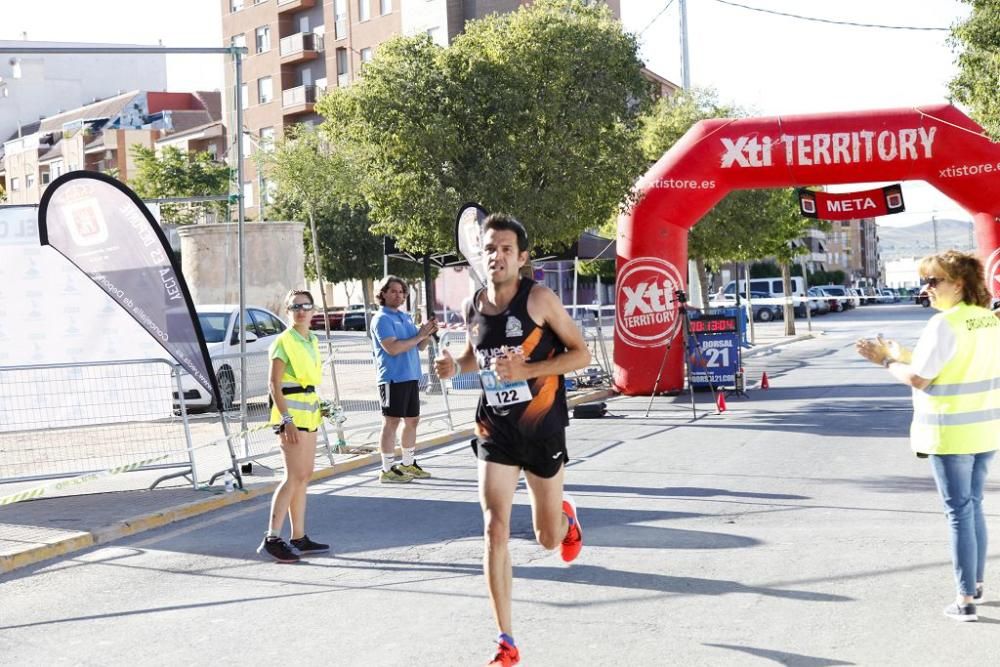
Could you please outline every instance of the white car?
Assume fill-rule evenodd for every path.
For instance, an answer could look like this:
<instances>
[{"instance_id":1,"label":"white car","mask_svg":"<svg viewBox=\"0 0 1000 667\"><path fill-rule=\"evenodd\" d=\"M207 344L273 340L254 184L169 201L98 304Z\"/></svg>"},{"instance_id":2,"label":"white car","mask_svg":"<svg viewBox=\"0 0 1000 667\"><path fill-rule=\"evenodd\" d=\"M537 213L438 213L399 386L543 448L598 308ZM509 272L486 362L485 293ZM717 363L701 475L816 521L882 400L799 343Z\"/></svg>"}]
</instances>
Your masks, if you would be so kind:
<instances>
[{"instance_id":1,"label":"white car","mask_svg":"<svg viewBox=\"0 0 1000 667\"><path fill-rule=\"evenodd\" d=\"M195 306L198 320L217 378L221 396L223 409L231 409L238 400L239 389L240 343L237 321L238 305L230 304L208 304ZM246 349L248 356L247 379L247 398L266 395L268 391L268 374L267 351L275 338L288 327L276 314L262 307L247 306ZM188 410L203 410L213 407L214 402L210 394L187 374L182 376L185 405ZM174 397L176 406L177 397L175 392Z\"/></svg>"}]
</instances>

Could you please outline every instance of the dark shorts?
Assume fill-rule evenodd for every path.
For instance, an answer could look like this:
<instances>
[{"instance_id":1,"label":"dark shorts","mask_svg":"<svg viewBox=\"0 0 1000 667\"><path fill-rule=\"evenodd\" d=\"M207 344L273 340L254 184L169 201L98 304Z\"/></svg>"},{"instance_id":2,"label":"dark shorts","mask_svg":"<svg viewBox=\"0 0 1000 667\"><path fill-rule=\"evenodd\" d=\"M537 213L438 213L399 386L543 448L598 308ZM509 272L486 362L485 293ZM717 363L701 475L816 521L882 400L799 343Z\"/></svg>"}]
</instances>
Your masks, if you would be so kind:
<instances>
[{"instance_id":1,"label":"dark shorts","mask_svg":"<svg viewBox=\"0 0 1000 667\"><path fill-rule=\"evenodd\" d=\"M379 383L378 388L383 416L406 418L411 417L418 417L420 413L419 394L418 382L415 380L403 382Z\"/></svg>"},{"instance_id":2,"label":"dark shorts","mask_svg":"<svg viewBox=\"0 0 1000 667\"><path fill-rule=\"evenodd\" d=\"M564 464L570 462L566 446L565 430L561 429L551 435L541 438L510 443L510 442L483 441L478 438L473 439L471 444L478 460L519 467L543 478L550 478L556 475Z\"/></svg>"}]
</instances>

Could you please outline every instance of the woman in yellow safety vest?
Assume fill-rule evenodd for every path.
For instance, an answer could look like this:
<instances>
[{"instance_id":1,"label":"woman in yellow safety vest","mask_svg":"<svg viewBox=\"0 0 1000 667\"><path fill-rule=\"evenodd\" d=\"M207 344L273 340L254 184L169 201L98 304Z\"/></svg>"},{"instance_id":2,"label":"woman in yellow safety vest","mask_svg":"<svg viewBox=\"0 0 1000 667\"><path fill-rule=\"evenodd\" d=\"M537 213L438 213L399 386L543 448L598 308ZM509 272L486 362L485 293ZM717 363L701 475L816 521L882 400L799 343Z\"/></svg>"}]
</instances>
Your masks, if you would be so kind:
<instances>
[{"instance_id":1,"label":"woman in yellow safety vest","mask_svg":"<svg viewBox=\"0 0 1000 667\"><path fill-rule=\"evenodd\" d=\"M292 563L300 560L300 555L329 551L329 545L312 541L305 532L306 490L314 469L317 434L322 418L317 388L322 378L318 338L309 329L314 302L311 292L292 289L284 299L291 326L279 336L270 347L270 361L269 386L272 404L270 422L279 439L284 462L284 478L275 491L272 499L269 526L266 536L257 551L281 563ZM291 524L290 544L280 538L286 512Z\"/></svg>"},{"instance_id":2,"label":"woman in yellow safety vest","mask_svg":"<svg viewBox=\"0 0 1000 667\"><path fill-rule=\"evenodd\" d=\"M855 344L859 353L870 361L884 365L897 380L912 387L914 412L910 432L911 446L919 457L929 457L951 530L952 557L958 593L956 601L944 609L945 616L961 621L977 621L975 603L982 600L987 541L987 528L982 507L984 487L989 466L1000 443L1000 320L988 308L992 299L985 283L983 265L974 255L953 251L925 257L918 266L922 281L926 284L931 306L940 311L930 319L912 352L894 341L863 339Z\"/></svg>"}]
</instances>

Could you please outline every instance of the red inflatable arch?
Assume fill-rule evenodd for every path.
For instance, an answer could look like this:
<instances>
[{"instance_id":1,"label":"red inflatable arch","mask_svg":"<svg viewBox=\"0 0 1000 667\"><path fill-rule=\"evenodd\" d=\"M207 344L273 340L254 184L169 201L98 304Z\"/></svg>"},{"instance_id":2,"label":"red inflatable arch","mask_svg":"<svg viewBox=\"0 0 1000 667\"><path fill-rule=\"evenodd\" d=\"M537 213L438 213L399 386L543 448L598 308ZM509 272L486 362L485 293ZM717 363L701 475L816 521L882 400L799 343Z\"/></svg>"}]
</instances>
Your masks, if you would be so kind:
<instances>
[{"instance_id":1,"label":"red inflatable arch","mask_svg":"<svg viewBox=\"0 0 1000 667\"><path fill-rule=\"evenodd\" d=\"M994 296L1000 296L1000 146L985 138L980 127L952 105L821 115L743 119L717 119L699 122L650 169L637 185L640 201L618 222L614 383L623 394L651 394L666 345L679 336L679 317L672 293L685 285L688 231L730 191L739 189L908 180L925 180L973 214L977 242ZM683 347L679 342L670 349L659 388L665 392L683 390Z\"/></svg>"}]
</instances>

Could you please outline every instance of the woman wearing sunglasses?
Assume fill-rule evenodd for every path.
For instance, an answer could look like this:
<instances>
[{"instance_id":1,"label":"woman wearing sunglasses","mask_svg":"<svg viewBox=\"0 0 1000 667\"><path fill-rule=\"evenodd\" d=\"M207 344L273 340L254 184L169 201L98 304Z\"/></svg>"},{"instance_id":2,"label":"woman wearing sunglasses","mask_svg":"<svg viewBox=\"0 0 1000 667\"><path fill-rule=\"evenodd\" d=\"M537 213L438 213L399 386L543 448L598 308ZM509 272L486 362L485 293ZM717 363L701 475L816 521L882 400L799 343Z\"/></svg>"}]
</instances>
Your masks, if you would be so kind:
<instances>
[{"instance_id":1,"label":"woman wearing sunglasses","mask_svg":"<svg viewBox=\"0 0 1000 667\"><path fill-rule=\"evenodd\" d=\"M322 371L318 339L309 329L314 302L311 292L292 289L284 299L291 326L271 344L269 355L271 360L269 383L272 404L270 422L279 438L284 462L284 477L272 498L269 526L266 536L257 551L281 563L293 563L300 560L300 555L329 551L329 545L311 541L305 531L306 490L314 469L317 434L322 418L319 398L315 389L321 383ZM291 523L290 545L280 537L286 513Z\"/></svg>"},{"instance_id":2,"label":"woman wearing sunglasses","mask_svg":"<svg viewBox=\"0 0 1000 667\"><path fill-rule=\"evenodd\" d=\"M951 529L951 552L958 594L955 602L944 608L945 615L959 621L977 621L975 602L982 600L987 544L987 530L982 507L984 486L990 464L1000 444L1000 320L989 309L991 298L985 284L983 264L974 256L952 250L923 258L918 268L933 307L940 311L930 319L912 352L893 341L862 339L855 346L864 358L885 366L897 380L912 387L913 415L910 432L911 446L919 457L928 457Z\"/></svg>"}]
</instances>

